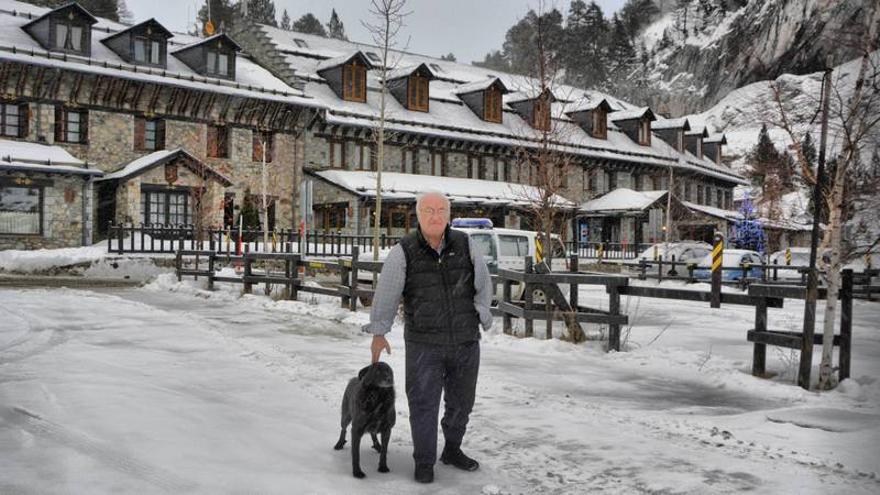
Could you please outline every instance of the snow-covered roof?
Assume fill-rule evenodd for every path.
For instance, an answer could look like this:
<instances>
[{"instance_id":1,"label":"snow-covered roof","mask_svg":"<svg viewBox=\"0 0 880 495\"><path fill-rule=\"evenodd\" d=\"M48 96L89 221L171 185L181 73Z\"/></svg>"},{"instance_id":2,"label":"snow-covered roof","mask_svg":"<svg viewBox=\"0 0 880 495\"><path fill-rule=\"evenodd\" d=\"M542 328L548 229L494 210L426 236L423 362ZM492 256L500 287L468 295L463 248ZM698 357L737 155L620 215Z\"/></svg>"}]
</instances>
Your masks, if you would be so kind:
<instances>
[{"instance_id":1,"label":"snow-covered roof","mask_svg":"<svg viewBox=\"0 0 880 495\"><path fill-rule=\"evenodd\" d=\"M430 80L436 77L429 67L424 63L419 64L394 69L386 71L386 79L390 81L407 77L420 70L428 73Z\"/></svg>"},{"instance_id":2,"label":"snow-covered roof","mask_svg":"<svg viewBox=\"0 0 880 495\"><path fill-rule=\"evenodd\" d=\"M216 40L222 40L229 44L237 51L241 51L241 46L225 33L219 33L206 38L197 38L190 43L175 49L170 53L174 53L188 50L197 46L210 43Z\"/></svg>"},{"instance_id":3,"label":"snow-covered roof","mask_svg":"<svg viewBox=\"0 0 880 495\"><path fill-rule=\"evenodd\" d=\"M57 173L99 176L104 175L100 170L87 168L87 164L73 156L62 147L29 142L0 139L0 170L11 170L50 173Z\"/></svg>"},{"instance_id":4,"label":"snow-covered roof","mask_svg":"<svg viewBox=\"0 0 880 495\"><path fill-rule=\"evenodd\" d=\"M565 107L565 114L572 114L581 112L594 110L600 106L605 106L607 110L611 108L609 103L603 98L595 99L585 98L576 103Z\"/></svg>"},{"instance_id":5,"label":"snow-covered roof","mask_svg":"<svg viewBox=\"0 0 880 495\"><path fill-rule=\"evenodd\" d=\"M706 205L701 205L696 203L685 201L681 202L689 209L703 213L714 217L732 221L738 220L742 218L742 214L736 211L728 210Z\"/></svg>"},{"instance_id":6,"label":"snow-covered roof","mask_svg":"<svg viewBox=\"0 0 880 495\"><path fill-rule=\"evenodd\" d=\"M187 165L194 163L199 163L201 168L208 174L213 176L218 180L228 186L234 184L229 178L205 164L199 159L182 148L177 148L169 150L160 150L140 157L126 164L121 168L105 176L101 180L126 180L130 178L141 174L157 166L164 164L181 157L189 159L182 162ZM193 170L196 172L201 172L201 170Z\"/></svg>"},{"instance_id":7,"label":"snow-covered roof","mask_svg":"<svg viewBox=\"0 0 880 495\"><path fill-rule=\"evenodd\" d=\"M610 113L608 116L609 121L613 122L617 122L629 120L640 119L646 116L649 118L654 118L653 113L648 106L634 109L617 111Z\"/></svg>"},{"instance_id":8,"label":"snow-covered roof","mask_svg":"<svg viewBox=\"0 0 880 495\"><path fill-rule=\"evenodd\" d=\"M418 194L427 190L439 190L446 194L453 203L492 205L528 205L541 195L539 190L532 186L506 182L454 177L443 177L403 173L382 172L382 200L414 200ZM376 172L368 171L355 171L331 169L307 172L326 181L360 196L376 197ZM560 208L573 208L576 204L558 195L554 195L551 201Z\"/></svg>"},{"instance_id":9,"label":"snow-covered roof","mask_svg":"<svg viewBox=\"0 0 880 495\"><path fill-rule=\"evenodd\" d=\"M316 72L320 74L327 70L343 65L354 58L358 58L368 69L372 69L374 66L366 56L360 50L354 50L352 52L332 58L321 60L316 66Z\"/></svg>"},{"instance_id":10,"label":"snow-covered roof","mask_svg":"<svg viewBox=\"0 0 880 495\"><path fill-rule=\"evenodd\" d=\"M579 211L586 213L603 213L633 211L642 211L649 207L656 202L662 197L666 195L667 190L645 191L637 191L627 188L618 188L609 192L604 195L584 203L580 206Z\"/></svg>"},{"instance_id":11,"label":"snow-covered roof","mask_svg":"<svg viewBox=\"0 0 880 495\"><path fill-rule=\"evenodd\" d=\"M705 140L709 135L707 128L705 126L695 125L690 130L685 133L686 136L702 136Z\"/></svg>"},{"instance_id":12,"label":"snow-covered roof","mask_svg":"<svg viewBox=\"0 0 880 495\"><path fill-rule=\"evenodd\" d=\"M724 145L727 144L726 136L722 133L717 133L707 136L709 137L704 138L704 143L716 143Z\"/></svg>"},{"instance_id":13,"label":"snow-covered roof","mask_svg":"<svg viewBox=\"0 0 880 495\"><path fill-rule=\"evenodd\" d=\"M92 27L90 55L86 56L47 51L22 27L37 17L47 14L50 9L12 0L0 0L0 61L25 63L31 65L76 71L179 87L184 87L231 95L283 102L303 106L316 107L318 103L307 97L299 90L289 86L243 54L238 54L236 58L235 80L230 80L208 77L196 72L173 54L177 50L206 41L201 38L175 32L168 42L167 68L160 68L134 65L127 62L107 46L103 41L117 33L131 28L131 26L101 18Z\"/></svg>"},{"instance_id":14,"label":"snow-covered roof","mask_svg":"<svg viewBox=\"0 0 880 495\"><path fill-rule=\"evenodd\" d=\"M668 119L662 119L656 120L651 123L651 129L654 130L683 129L686 131L690 129L689 121L685 116L680 118Z\"/></svg>"},{"instance_id":15,"label":"snow-covered roof","mask_svg":"<svg viewBox=\"0 0 880 495\"><path fill-rule=\"evenodd\" d=\"M534 100L541 96L542 92L539 88L529 89L521 90L505 95L504 100L505 103L518 103L518 102ZM551 101L557 101L558 99L550 89L545 90L549 95Z\"/></svg>"},{"instance_id":16,"label":"snow-covered roof","mask_svg":"<svg viewBox=\"0 0 880 495\"><path fill-rule=\"evenodd\" d=\"M497 83L502 87L502 92L509 91L502 81L496 77L493 77L458 85L453 91L454 94L461 95L485 90Z\"/></svg>"}]
</instances>

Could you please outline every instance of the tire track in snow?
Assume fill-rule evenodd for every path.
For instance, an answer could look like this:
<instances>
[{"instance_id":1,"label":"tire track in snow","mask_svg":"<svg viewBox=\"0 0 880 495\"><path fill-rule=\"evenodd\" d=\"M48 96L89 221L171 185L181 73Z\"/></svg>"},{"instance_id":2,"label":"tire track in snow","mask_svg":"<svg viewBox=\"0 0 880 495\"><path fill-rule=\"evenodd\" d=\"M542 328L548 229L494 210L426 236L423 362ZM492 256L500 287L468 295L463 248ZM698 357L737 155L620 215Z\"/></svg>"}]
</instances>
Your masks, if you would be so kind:
<instances>
[{"instance_id":1,"label":"tire track in snow","mask_svg":"<svg viewBox=\"0 0 880 495\"><path fill-rule=\"evenodd\" d=\"M0 417L4 421L22 428L30 433L47 439L77 451L102 463L121 473L137 478L168 492L175 493L193 490L198 485L175 474L141 461L91 438L85 434L74 431L44 418L32 412L20 407L14 406L0 409Z\"/></svg>"}]
</instances>

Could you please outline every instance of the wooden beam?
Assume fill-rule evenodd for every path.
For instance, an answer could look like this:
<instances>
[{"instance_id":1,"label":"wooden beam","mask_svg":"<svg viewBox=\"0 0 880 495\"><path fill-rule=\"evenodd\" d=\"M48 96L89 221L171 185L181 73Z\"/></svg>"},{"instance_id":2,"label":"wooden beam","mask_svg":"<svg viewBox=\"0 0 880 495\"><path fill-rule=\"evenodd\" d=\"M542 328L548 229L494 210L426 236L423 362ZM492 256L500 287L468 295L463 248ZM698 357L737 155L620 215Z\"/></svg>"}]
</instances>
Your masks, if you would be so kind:
<instances>
[{"instance_id":1,"label":"wooden beam","mask_svg":"<svg viewBox=\"0 0 880 495\"><path fill-rule=\"evenodd\" d=\"M16 96L22 96L26 93L24 93L25 86L28 80L29 70L30 66L28 65L24 64L20 66L21 68L18 75L18 79L16 89Z\"/></svg>"},{"instance_id":2,"label":"wooden beam","mask_svg":"<svg viewBox=\"0 0 880 495\"><path fill-rule=\"evenodd\" d=\"M67 102L76 102L79 97L85 75L81 72L77 72L74 78L69 95Z\"/></svg>"}]
</instances>

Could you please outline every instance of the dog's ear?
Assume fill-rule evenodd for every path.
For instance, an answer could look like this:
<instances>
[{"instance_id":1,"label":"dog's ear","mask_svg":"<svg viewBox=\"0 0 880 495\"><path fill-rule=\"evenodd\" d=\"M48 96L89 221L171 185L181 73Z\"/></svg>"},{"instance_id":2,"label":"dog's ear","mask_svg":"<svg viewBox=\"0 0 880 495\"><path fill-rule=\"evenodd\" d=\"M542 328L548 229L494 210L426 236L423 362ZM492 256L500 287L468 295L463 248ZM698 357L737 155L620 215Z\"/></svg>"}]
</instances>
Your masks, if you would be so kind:
<instances>
[{"instance_id":1,"label":"dog's ear","mask_svg":"<svg viewBox=\"0 0 880 495\"><path fill-rule=\"evenodd\" d=\"M364 376L372 367L372 365L369 365L360 370L358 374L358 379L361 380L362 380Z\"/></svg>"}]
</instances>

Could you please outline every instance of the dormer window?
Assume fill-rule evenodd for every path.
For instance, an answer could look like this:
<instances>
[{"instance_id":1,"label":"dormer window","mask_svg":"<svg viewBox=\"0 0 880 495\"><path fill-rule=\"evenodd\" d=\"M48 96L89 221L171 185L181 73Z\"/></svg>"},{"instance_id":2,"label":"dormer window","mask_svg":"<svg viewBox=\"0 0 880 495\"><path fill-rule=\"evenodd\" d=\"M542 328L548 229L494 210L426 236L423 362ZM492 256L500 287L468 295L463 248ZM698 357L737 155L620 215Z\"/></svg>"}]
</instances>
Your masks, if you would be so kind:
<instances>
[{"instance_id":1,"label":"dormer window","mask_svg":"<svg viewBox=\"0 0 880 495\"><path fill-rule=\"evenodd\" d=\"M156 40L152 40L142 37L134 37L134 60L142 64L161 65L163 57L162 43Z\"/></svg>"},{"instance_id":2,"label":"dormer window","mask_svg":"<svg viewBox=\"0 0 880 495\"><path fill-rule=\"evenodd\" d=\"M174 35L154 19L149 20L115 33L100 41L129 63L148 66L165 67L166 63L167 40Z\"/></svg>"},{"instance_id":3,"label":"dormer window","mask_svg":"<svg viewBox=\"0 0 880 495\"><path fill-rule=\"evenodd\" d=\"M645 146L651 146L651 138L650 121L646 119L642 119L639 124L639 144Z\"/></svg>"},{"instance_id":4,"label":"dormer window","mask_svg":"<svg viewBox=\"0 0 880 495\"><path fill-rule=\"evenodd\" d=\"M188 45L174 52L174 55L198 73L212 77L235 79L235 63L236 53L242 49L226 34L221 33L194 44Z\"/></svg>"},{"instance_id":5,"label":"dormer window","mask_svg":"<svg viewBox=\"0 0 880 495\"><path fill-rule=\"evenodd\" d=\"M603 108L599 107L592 111L592 137L600 139L607 139L607 113Z\"/></svg>"},{"instance_id":6,"label":"dormer window","mask_svg":"<svg viewBox=\"0 0 880 495\"><path fill-rule=\"evenodd\" d=\"M429 79L423 75L417 73L410 76L408 84L408 109L426 112L429 110Z\"/></svg>"},{"instance_id":7,"label":"dormer window","mask_svg":"<svg viewBox=\"0 0 880 495\"><path fill-rule=\"evenodd\" d=\"M350 101L366 102L366 67L355 60L353 60L343 66L343 99Z\"/></svg>"},{"instance_id":8,"label":"dormer window","mask_svg":"<svg viewBox=\"0 0 880 495\"><path fill-rule=\"evenodd\" d=\"M90 56L91 34L91 26L97 22L96 18L76 3L70 3L48 12L42 16L26 24L22 28L38 41L42 47L48 50L67 52L86 56Z\"/></svg>"},{"instance_id":9,"label":"dormer window","mask_svg":"<svg viewBox=\"0 0 880 495\"><path fill-rule=\"evenodd\" d=\"M207 59L206 68L207 75L214 75L222 77L229 77L229 70L230 66L228 54L217 50L209 49L206 52Z\"/></svg>"},{"instance_id":10,"label":"dormer window","mask_svg":"<svg viewBox=\"0 0 880 495\"><path fill-rule=\"evenodd\" d=\"M84 30L83 26L63 21L58 21L55 25L55 30L54 47L56 50L77 52L83 52L84 40Z\"/></svg>"},{"instance_id":11,"label":"dormer window","mask_svg":"<svg viewBox=\"0 0 880 495\"><path fill-rule=\"evenodd\" d=\"M484 92L485 98L483 119L489 122L502 123L502 94L500 90L494 86L489 88Z\"/></svg>"}]
</instances>

